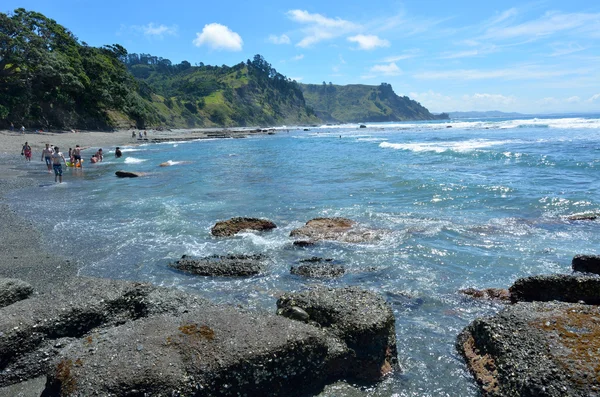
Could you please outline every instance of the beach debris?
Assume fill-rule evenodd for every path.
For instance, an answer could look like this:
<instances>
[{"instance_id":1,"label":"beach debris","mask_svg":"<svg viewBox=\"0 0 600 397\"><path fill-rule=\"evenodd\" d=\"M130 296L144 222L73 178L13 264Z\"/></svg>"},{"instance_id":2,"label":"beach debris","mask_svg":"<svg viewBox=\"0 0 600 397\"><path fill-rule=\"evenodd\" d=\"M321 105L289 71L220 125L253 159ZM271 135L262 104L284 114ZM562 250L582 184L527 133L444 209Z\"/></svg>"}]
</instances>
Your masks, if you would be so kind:
<instances>
[{"instance_id":1,"label":"beach debris","mask_svg":"<svg viewBox=\"0 0 600 397\"><path fill-rule=\"evenodd\" d=\"M260 254L250 255L236 255L230 254L225 256L213 255L196 259L183 255L181 259L172 264L168 264L171 267L189 273L202 276L235 277L243 277L256 275L265 272L265 262L269 259L264 255Z\"/></svg>"},{"instance_id":2,"label":"beach debris","mask_svg":"<svg viewBox=\"0 0 600 397\"><path fill-rule=\"evenodd\" d=\"M572 260L572 267L573 271L578 272L587 273L591 273L600 275L600 256L596 255L576 255Z\"/></svg>"},{"instance_id":3,"label":"beach debris","mask_svg":"<svg viewBox=\"0 0 600 397\"><path fill-rule=\"evenodd\" d=\"M459 292L465 295L478 299L483 299L497 301L506 302L510 302L510 294L507 289L495 288L488 288L480 290L473 288L460 289Z\"/></svg>"},{"instance_id":4,"label":"beach debris","mask_svg":"<svg viewBox=\"0 0 600 397\"><path fill-rule=\"evenodd\" d=\"M334 263L332 259L328 258L326 259L318 257L312 257L312 258L301 260L299 265L291 267L290 271L292 274L314 278L333 278L342 276L344 274L345 270L342 265Z\"/></svg>"},{"instance_id":5,"label":"beach debris","mask_svg":"<svg viewBox=\"0 0 600 397\"><path fill-rule=\"evenodd\" d=\"M115 172L115 175L120 178L129 178L140 177L145 175L144 173L138 172L124 171L120 170Z\"/></svg>"},{"instance_id":6,"label":"beach debris","mask_svg":"<svg viewBox=\"0 0 600 397\"><path fill-rule=\"evenodd\" d=\"M34 289L30 284L18 279L10 278L0 278L0 307L4 307L12 304L21 300L27 299L33 293Z\"/></svg>"},{"instance_id":7,"label":"beach debris","mask_svg":"<svg viewBox=\"0 0 600 397\"><path fill-rule=\"evenodd\" d=\"M597 306L558 302L528 302L508 306L495 316L477 319L463 330L457 338L456 347L465 360L484 396L592 396L598 394L598 363L600 359L600 324Z\"/></svg>"},{"instance_id":8,"label":"beach debris","mask_svg":"<svg viewBox=\"0 0 600 397\"><path fill-rule=\"evenodd\" d=\"M267 231L278 227L272 221L264 219L240 217L235 217L225 221L220 221L215 224L211 230L212 235L222 237L226 237L233 236L238 233L245 230Z\"/></svg>"},{"instance_id":9,"label":"beach debris","mask_svg":"<svg viewBox=\"0 0 600 397\"><path fill-rule=\"evenodd\" d=\"M344 341L351 352L351 358L347 364L349 372L356 378L369 381L379 380L395 368L399 369L397 357L395 321L391 306L379 295L357 287L335 288L328 288L319 286L304 291L287 293L277 300L278 314L297 312L293 307L299 308L306 312L310 320L337 337Z\"/></svg>"}]
</instances>

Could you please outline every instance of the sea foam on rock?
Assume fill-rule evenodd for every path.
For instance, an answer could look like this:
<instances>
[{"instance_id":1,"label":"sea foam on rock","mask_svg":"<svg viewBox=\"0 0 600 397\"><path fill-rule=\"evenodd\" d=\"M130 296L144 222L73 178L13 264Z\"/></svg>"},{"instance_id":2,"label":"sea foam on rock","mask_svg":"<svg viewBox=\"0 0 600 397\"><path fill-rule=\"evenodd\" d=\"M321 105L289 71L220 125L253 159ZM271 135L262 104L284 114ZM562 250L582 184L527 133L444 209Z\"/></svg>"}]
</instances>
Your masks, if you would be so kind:
<instances>
[{"instance_id":1,"label":"sea foam on rock","mask_svg":"<svg viewBox=\"0 0 600 397\"><path fill-rule=\"evenodd\" d=\"M220 221L215 224L211 230L212 235L222 237L226 237L233 236L238 233L245 230L249 230L264 231L273 229L277 227L274 223L268 220L256 218L236 217L225 221Z\"/></svg>"},{"instance_id":2,"label":"sea foam on rock","mask_svg":"<svg viewBox=\"0 0 600 397\"><path fill-rule=\"evenodd\" d=\"M328 240L351 243L362 243L371 242L380 238L383 236L383 232L362 227L357 225L355 221L346 218L338 217L330 218L315 218L308 221L303 227L290 231L290 237L295 237L315 241Z\"/></svg>"},{"instance_id":3,"label":"sea foam on rock","mask_svg":"<svg viewBox=\"0 0 600 397\"><path fill-rule=\"evenodd\" d=\"M343 375L369 381L379 380L385 375L392 371L393 367L398 367L395 331L395 321L391 307L381 296L357 287L336 288L316 287L303 291L283 294L277 301L278 313L282 314L294 307L299 308L306 312L309 317L309 322L317 324L330 332L344 342L352 354L339 369Z\"/></svg>"}]
</instances>

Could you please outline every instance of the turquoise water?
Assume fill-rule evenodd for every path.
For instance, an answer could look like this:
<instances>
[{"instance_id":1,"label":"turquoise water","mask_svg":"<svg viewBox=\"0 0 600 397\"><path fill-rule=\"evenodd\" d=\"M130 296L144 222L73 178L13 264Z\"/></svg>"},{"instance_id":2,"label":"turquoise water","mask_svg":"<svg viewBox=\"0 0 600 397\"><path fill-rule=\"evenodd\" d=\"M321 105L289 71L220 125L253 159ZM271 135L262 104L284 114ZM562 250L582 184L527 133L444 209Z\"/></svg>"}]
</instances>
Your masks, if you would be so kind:
<instances>
[{"instance_id":1,"label":"turquoise water","mask_svg":"<svg viewBox=\"0 0 600 397\"><path fill-rule=\"evenodd\" d=\"M383 294L392 305L396 318L399 358L403 371L365 394L376 396L477 396L477 389L454 349L455 336L476 317L495 313L501 306L470 300L456 292L461 288L507 287L519 277L537 274L570 272L571 257L579 253L597 254L600 241L597 221L568 221L569 214L599 214L600 117L575 117L513 120L455 120L448 122L369 124L365 130L353 125L281 130L277 134L238 139L228 139L144 145L125 149L123 159L114 159L111 147L103 163L65 172L65 183L58 186L41 170L39 187L12 195L13 206L41 226L60 253L80 258L81 275L144 281L197 293L214 300L274 312L277 296L284 291L295 290L318 283L334 286L357 285ZM263 253L272 258L266 275L242 279L220 279L191 276L170 269L167 264L186 254L200 256L231 253ZM288 234L311 218L341 216L382 232L383 238L367 244L326 242L309 248L294 248ZM234 238L214 238L209 233L215 222L237 216L262 217L274 221L279 228L264 234L245 233ZM329 282L290 275L290 266L312 256L332 258L346 265L347 275ZM146 171L146 178L117 179L115 170ZM157 166L171 160L171 167Z\"/></svg>"}]
</instances>

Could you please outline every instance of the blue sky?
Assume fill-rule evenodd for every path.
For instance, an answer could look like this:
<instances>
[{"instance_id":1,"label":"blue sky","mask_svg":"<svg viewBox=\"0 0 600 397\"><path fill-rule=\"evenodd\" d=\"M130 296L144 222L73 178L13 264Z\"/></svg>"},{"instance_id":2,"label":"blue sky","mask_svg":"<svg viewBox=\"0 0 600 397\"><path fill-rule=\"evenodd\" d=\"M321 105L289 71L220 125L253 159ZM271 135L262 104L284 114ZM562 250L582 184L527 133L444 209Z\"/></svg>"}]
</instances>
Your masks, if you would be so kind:
<instances>
[{"instance_id":1,"label":"blue sky","mask_svg":"<svg viewBox=\"0 0 600 397\"><path fill-rule=\"evenodd\" d=\"M256 2L229 0L159 2L122 0L91 1L87 0L3 0L0 11L7 12L20 7L40 12L69 28L80 40L94 46L119 43L130 52L147 53L169 59L175 63L186 60L193 64L232 65L261 54L280 72L303 83L370 84L390 83L397 94L410 96L434 112L464 110L496 110L532 113L567 112L600 112L600 0L534 1L530 2L466 0L442 1L386 1L352 2L336 0L271 1Z\"/></svg>"}]
</instances>

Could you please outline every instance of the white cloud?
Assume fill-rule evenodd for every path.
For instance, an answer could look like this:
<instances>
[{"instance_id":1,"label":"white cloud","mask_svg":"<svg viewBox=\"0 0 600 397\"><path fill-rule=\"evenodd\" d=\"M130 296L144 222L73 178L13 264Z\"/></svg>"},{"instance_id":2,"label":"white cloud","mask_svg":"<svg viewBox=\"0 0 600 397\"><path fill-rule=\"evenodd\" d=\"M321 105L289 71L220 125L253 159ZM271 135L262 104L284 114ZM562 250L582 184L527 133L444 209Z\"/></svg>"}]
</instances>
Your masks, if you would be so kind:
<instances>
[{"instance_id":1,"label":"white cloud","mask_svg":"<svg viewBox=\"0 0 600 397\"><path fill-rule=\"evenodd\" d=\"M389 40L381 39L377 36L373 35L364 35L360 34L355 36L349 37L347 39L348 41L358 43L359 49L364 50L370 50L374 49L378 47L389 47L390 45Z\"/></svg>"},{"instance_id":2,"label":"white cloud","mask_svg":"<svg viewBox=\"0 0 600 397\"><path fill-rule=\"evenodd\" d=\"M198 47L206 45L213 49L219 50L238 51L242 51L243 41L240 35L232 31L226 26L216 23L212 23L204 26L202 33L196 33L197 37L193 40L193 44Z\"/></svg>"},{"instance_id":3,"label":"white cloud","mask_svg":"<svg viewBox=\"0 0 600 397\"><path fill-rule=\"evenodd\" d=\"M302 47L309 47L321 41L335 38L356 30L359 26L349 21L338 18L329 18L319 14L312 14L306 11L297 9L288 11L286 15L292 20L307 26L302 31L305 35L303 39L295 45Z\"/></svg>"},{"instance_id":4,"label":"white cloud","mask_svg":"<svg viewBox=\"0 0 600 397\"><path fill-rule=\"evenodd\" d=\"M303 80L303 77L290 77L290 79L295 81L299 82Z\"/></svg>"},{"instance_id":5,"label":"white cloud","mask_svg":"<svg viewBox=\"0 0 600 397\"><path fill-rule=\"evenodd\" d=\"M286 44L290 44L291 42L290 38L287 35L283 34L279 36L274 35L270 35L268 39L268 41L274 44L279 44L277 45Z\"/></svg>"},{"instance_id":6,"label":"white cloud","mask_svg":"<svg viewBox=\"0 0 600 397\"><path fill-rule=\"evenodd\" d=\"M581 101L580 97L576 96L572 96L566 100L566 102L571 103L577 103L581 102Z\"/></svg>"},{"instance_id":7,"label":"white cloud","mask_svg":"<svg viewBox=\"0 0 600 397\"><path fill-rule=\"evenodd\" d=\"M154 23L150 23L146 25L133 25L131 26L121 25L121 27L117 34L119 36L127 34L142 34L149 38L157 38L162 39L165 35L175 36L177 35L178 27L177 25L167 26L163 24L155 25Z\"/></svg>"},{"instance_id":8,"label":"white cloud","mask_svg":"<svg viewBox=\"0 0 600 397\"><path fill-rule=\"evenodd\" d=\"M539 67L530 66L490 70L464 69L456 70L434 71L428 71L415 74L414 77L418 79L431 80L471 80L494 79L515 80L544 79L558 77L562 77L570 75L585 75L591 71L588 69L565 69L561 70L543 69Z\"/></svg>"},{"instance_id":9,"label":"white cloud","mask_svg":"<svg viewBox=\"0 0 600 397\"><path fill-rule=\"evenodd\" d=\"M562 56L567 55L581 51L587 49L579 44L574 42L570 42L568 43L554 43L550 46L555 50L549 55L554 57L557 56Z\"/></svg>"},{"instance_id":10,"label":"white cloud","mask_svg":"<svg viewBox=\"0 0 600 397\"><path fill-rule=\"evenodd\" d=\"M600 13L571 13L547 12L536 20L532 20L518 24L502 24L506 18L493 21L484 34L483 38L490 39L504 40L509 39L529 39L533 40L544 37L560 33L562 34L572 32L578 33L584 35L597 33L597 26L600 22Z\"/></svg>"},{"instance_id":11,"label":"white cloud","mask_svg":"<svg viewBox=\"0 0 600 397\"><path fill-rule=\"evenodd\" d=\"M298 55L293 57L292 60L294 61L298 61L303 59L304 58L304 54L300 54Z\"/></svg>"},{"instance_id":12,"label":"white cloud","mask_svg":"<svg viewBox=\"0 0 600 397\"><path fill-rule=\"evenodd\" d=\"M165 35L175 35L177 32L177 27L176 25L169 27L163 24L156 26L152 23L148 23L150 24L141 27L144 35L149 36L156 36L161 37Z\"/></svg>"},{"instance_id":13,"label":"white cloud","mask_svg":"<svg viewBox=\"0 0 600 397\"><path fill-rule=\"evenodd\" d=\"M587 100L589 102L593 102L599 99L600 99L600 94L596 94L594 95Z\"/></svg>"},{"instance_id":14,"label":"white cloud","mask_svg":"<svg viewBox=\"0 0 600 397\"><path fill-rule=\"evenodd\" d=\"M389 56L381 60L381 62L387 63L401 61L399 60L404 60L408 59L413 58L419 55L420 51L415 49L413 50L408 50L406 51L402 54L393 56Z\"/></svg>"},{"instance_id":15,"label":"white cloud","mask_svg":"<svg viewBox=\"0 0 600 397\"><path fill-rule=\"evenodd\" d=\"M371 73L382 74L388 76L393 76L400 75L402 72L398 66L393 62L392 63L386 64L377 65L373 66L370 70Z\"/></svg>"},{"instance_id":16,"label":"white cloud","mask_svg":"<svg viewBox=\"0 0 600 397\"><path fill-rule=\"evenodd\" d=\"M467 94L460 96L452 96L446 95L430 90L422 93L412 92L408 96L420 102L423 106L427 107L430 111L437 112L468 111L487 111L492 110L509 111L513 110L517 101L516 97L497 94L483 93Z\"/></svg>"}]
</instances>

